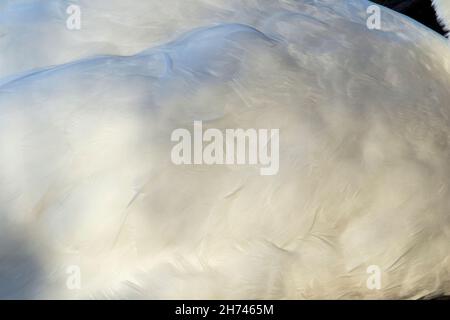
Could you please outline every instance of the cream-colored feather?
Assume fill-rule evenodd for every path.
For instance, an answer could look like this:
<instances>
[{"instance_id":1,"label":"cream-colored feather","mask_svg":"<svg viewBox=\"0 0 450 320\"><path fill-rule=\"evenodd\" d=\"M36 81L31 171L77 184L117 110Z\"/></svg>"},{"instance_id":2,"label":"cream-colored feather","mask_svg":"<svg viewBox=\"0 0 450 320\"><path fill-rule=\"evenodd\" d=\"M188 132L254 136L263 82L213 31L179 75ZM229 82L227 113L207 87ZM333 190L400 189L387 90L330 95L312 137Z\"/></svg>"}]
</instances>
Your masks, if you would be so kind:
<instances>
[{"instance_id":1,"label":"cream-colored feather","mask_svg":"<svg viewBox=\"0 0 450 320\"><path fill-rule=\"evenodd\" d=\"M156 1L128 0L33 1L16 0L4 2L0 8L1 33L0 88L0 298L291 298L417 298L450 293L450 48L445 38L393 11L381 9L381 30L367 28L368 0L285 0L281 1L179 0ZM203 120L205 128L280 128L280 167L277 176L260 176L258 166L175 166L170 160L172 131L180 127L192 130L193 120ZM83 18L81 30L66 30L66 6L79 3ZM366 286L376 270L380 271L380 288Z\"/></svg>"},{"instance_id":2,"label":"cream-colored feather","mask_svg":"<svg viewBox=\"0 0 450 320\"><path fill-rule=\"evenodd\" d=\"M433 4L437 13L439 20L443 26L445 30L445 31L450 32L450 1L448 0L433 0Z\"/></svg>"}]
</instances>

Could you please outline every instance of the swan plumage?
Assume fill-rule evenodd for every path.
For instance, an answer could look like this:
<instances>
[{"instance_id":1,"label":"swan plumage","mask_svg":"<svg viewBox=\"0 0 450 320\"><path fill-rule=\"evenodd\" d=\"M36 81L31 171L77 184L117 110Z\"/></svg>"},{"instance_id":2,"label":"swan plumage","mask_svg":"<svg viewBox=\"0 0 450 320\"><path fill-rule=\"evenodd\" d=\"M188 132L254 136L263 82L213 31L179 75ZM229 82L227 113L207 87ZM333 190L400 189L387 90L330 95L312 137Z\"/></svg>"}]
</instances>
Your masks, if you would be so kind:
<instances>
[{"instance_id":1,"label":"swan plumage","mask_svg":"<svg viewBox=\"0 0 450 320\"><path fill-rule=\"evenodd\" d=\"M450 48L445 38L401 15L382 8L382 30L369 30L366 25L368 0L235 1L129 1L124 9L124 1L82 0L83 29L71 32L59 26L65 19L65 1L9 1L1 7L4 37L0 37L0 84L0 297L5 298L310 298L417 298L450 293ZM177 127L190 129L195 119L212 128L280 128L280 170L276 176L261 176L255 166L175 166L170 160L170 135ZM66 288L67 266L80 266L83 284L77 291ZM370 290L366 285L368 266L378 265L382 272L381 290ZM16 53L23 49L35 59L25 59ZM34 21L25 19L38 13L41 18Z\"/></svg>"},{"instance_id":2,"label":"swan plumage","mask_svg":"<svg viewBox=\"0 0 450 320\"><path fill-rule=\"evenodd\" d=\"M444 0L433 0L432 2L436 10L437 16L440 22L443 26L446 32L450 32L450 4L448 1Z\"/></svg>"}]
</instances>

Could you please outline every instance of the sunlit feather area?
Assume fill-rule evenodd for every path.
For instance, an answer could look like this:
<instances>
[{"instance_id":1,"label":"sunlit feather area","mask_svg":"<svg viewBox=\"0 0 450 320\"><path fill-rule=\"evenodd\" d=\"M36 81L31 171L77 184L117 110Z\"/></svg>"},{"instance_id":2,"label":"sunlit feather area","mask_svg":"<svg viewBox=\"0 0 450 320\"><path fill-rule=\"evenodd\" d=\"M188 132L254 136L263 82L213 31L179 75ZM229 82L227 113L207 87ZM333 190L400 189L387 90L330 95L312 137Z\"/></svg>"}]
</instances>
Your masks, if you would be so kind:
<instances>
[{"instance_id":1,"label":"sunlit feather area","mask_svg":"<svg viewBox=\"0 0 450 320\"><path fill-rule=\"evenodd\" d=\"M450 294L450 48L448 39L409 17L365 0L128 0L8 0L0 2L0 299L123 299L408 299L431 298ZM223 132L229 129L279 130L279 169L271 175L262 175L258 164L174 164L172 133L181 127L191 133L199 121L207 129ZM444 29L450 21L448 1L434 1Z\"/></svg>"}]
</instances>

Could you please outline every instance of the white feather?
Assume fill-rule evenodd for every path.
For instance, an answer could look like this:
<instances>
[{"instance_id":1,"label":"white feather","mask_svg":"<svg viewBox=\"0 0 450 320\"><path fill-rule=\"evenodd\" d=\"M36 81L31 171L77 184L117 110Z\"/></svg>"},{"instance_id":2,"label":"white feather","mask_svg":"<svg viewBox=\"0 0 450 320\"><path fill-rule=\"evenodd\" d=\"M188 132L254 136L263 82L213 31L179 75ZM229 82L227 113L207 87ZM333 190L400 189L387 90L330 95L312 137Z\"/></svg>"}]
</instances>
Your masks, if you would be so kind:
<instances>
[{"instance_id":1,"label":"white feather","mask_svg":"<svg viewBox=\"0 0 450 320\"><path fill-rule=\"evenodd\" d=\"M450 32L450 1L448 0L433 0L433 4L434 6L439 20L443 26L445 30L445 31Z\"/></svg>"},{"instance_id":2,"label":"white feather","mask_svg":"<svg viewBox=\"0 0 450 320\"><path fill-rule=\"evenodd\" d=\"M0 298L83 298L87 297L182 298L408 298L450 294L450 47L445 39L409 19L388 10L381 10L382 30L370 30L366 27L368 0L335 1L329 0L274 1L182 0L157 1L79 0L84 24L80 31L65 30L67 1L20 1L9 1L1 6L0 73ZM192 128L193 120L203 120L207 128L280 128L280 172L276 176L261 177L256 166L174 166L170 160L170 133L177 128ZM370 290L366 285L370 265L377 265L381 271L381 290ZM81 289L68 289L68 266L81 267Z\"/></svg>"}]
</instances>

